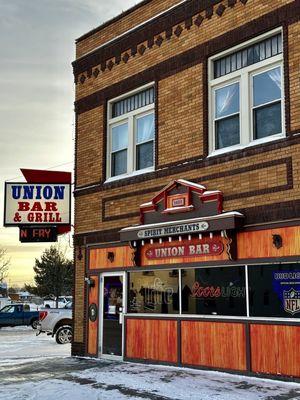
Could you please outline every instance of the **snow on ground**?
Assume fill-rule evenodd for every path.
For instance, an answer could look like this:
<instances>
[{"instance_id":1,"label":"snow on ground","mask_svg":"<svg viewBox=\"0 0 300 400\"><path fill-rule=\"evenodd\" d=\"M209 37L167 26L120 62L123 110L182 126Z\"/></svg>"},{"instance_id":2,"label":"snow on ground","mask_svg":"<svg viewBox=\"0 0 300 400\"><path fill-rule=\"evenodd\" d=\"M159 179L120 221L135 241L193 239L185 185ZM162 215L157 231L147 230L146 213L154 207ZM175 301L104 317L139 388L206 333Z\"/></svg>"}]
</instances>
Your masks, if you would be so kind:
<instances>
[{"instance_id":1,"label":"snow on ground","mask_svg":"<svg viewBox=\"0 0 300 400\"><path fill-rule=\"evenodd\" d=\"M83 358L70 358L70 345L57 345L54 339L45 335L35 336L35 332L30 328L21 328L5 328L0 330L0 400L54 400L58 398L64 400L158 400L279 400L300 399L300 384L247 377L222 373L170 367L117 362Z\"/></svg>"},{"instance_id":2,"label":"snow on ground","mask_svg":"<svg viewBox=\"0 0 300 400\"><path fill-rule=\"evenodd\" d=\"M55 339L44 334L36 336L36 331L30 327L21 326L17 327L0 328L0 360L1 366L6 363L20 362L24 362L24 360L29 359L45 357L70 356L70 345L58 345L55 340Z\"/></svg>"}]
</instances>

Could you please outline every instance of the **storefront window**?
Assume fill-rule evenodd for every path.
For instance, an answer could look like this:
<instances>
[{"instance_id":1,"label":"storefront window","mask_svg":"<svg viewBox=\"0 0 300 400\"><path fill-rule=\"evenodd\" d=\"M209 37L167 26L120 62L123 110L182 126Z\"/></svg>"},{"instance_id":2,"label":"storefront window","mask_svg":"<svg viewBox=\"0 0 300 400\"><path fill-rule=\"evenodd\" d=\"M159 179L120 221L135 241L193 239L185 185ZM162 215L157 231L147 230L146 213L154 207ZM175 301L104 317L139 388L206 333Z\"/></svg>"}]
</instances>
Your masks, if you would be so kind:
<instances>
[{"instance_id":1,"label":"storefront window","mask_svg":"<svg viewBox=\"0 0 300 400\"><path fill-rule=\"evenodd\" d=\"M245 267L215 267L213 268L208 268L190 269L182 270L182 313L187 314L194 314L238 316L246 316L246 299L245 276Z\"/></svg>"},{"instance_id":2,"label":"storefront window","mask_svg":"<svg viewBox=\"0 0 300 400\"><path fill-rule=\"evenodd\" d=\"M250 316L259 317L275 317L300 318L300 263L294 263L292 264L262 265L248 266L249 286L249 296Z\"/></svg>"},{"instance_id":3,"label":"storefront window","mask_svg":"<svg viewBox=\"0 0 300 400\"><path fill-rule=\"evenodd\" d=\"M129 273L128 292L128 313L148 313L171 314L179 313L179 270L159 270L157 271L149 271Z\"/></svg>"}]
</instances>

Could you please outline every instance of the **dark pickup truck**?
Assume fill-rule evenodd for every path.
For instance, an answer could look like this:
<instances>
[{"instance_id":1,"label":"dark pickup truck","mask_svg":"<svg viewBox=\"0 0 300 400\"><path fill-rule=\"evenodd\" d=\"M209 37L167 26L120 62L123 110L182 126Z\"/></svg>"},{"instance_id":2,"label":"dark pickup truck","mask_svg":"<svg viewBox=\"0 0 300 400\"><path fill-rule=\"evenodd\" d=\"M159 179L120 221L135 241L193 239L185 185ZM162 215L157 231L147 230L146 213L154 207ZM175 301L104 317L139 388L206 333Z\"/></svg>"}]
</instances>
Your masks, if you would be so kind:
<instances>
[{"instance_id":1,"label":"dark pickup truck","mask_svg":"<svg viewBox=\"0 0 300 400\"><path fill-rule=\"evenodd\" d=\"M0 310L0 328L4 327L13 326L31 325L33 329L36 329L39 321L39 311L30 311L29 305L17 304L10 304L12 305L7 305Z\"/></svg>"}]
</instances>

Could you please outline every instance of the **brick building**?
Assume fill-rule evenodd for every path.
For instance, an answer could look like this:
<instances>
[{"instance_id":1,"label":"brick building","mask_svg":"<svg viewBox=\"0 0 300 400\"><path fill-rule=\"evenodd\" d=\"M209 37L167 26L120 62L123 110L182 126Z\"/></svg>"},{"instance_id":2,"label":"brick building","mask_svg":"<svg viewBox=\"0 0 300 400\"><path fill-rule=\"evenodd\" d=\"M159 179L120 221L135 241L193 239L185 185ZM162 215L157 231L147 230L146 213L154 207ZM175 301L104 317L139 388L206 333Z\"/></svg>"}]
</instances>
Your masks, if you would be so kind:
<instances>
[{"instance_id":1,"label":"brick building","mask_svg":"<svg viewBox=\"0 0 300 400\"><path fill-rule=\"evenodd\" d=\"M300 237L300 85L299 76L300 54L300 0L144 0L134 7L76 40L76 59L73 64L76 89L75 267L75 281L73 354L153 362L264 374L300 377L300 353L295 345L300 340Z\"/></svg>"}]
</instances>

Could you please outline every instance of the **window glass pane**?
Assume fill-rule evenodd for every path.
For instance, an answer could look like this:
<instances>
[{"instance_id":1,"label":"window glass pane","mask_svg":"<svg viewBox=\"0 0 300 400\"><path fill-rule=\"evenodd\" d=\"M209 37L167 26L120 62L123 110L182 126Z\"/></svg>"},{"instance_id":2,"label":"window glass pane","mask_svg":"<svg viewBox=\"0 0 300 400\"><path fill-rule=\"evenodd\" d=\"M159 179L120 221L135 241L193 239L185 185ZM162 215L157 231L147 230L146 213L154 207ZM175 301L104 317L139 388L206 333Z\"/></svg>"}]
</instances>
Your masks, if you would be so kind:
<instances>
[{"instance_id":1,"label":"window glass pane","mask_svg":"<svg viewBox=\"0 0 300 400\"><path fill-rule=\"evenodd\" d=\"M247 50L248 49L242 51L242 67L246 67L248 64L248 55Z\"/></svg>"},{"instance_id":2,"label":"window glass pane","mask_svg":"<svg viewBox=\"0 0 300 400\"><path fill-rule=\"evenodd\" d=\"M220 63L221 63L221 67L220 65L221 71L221 76L225 75L226 73L226 68L225 59L226 58L222 59Z\"/></svg>"},{"instance_id":3,"label":"window glass pane","mask_svg":"<svg viewBox=\"0 0 300 400\"><path fill-rule=\"evenodd\" d=\"M240 104L239 97L239 83L234 83L234 84L215 90L215 117L218 118L230 115L239 112L239 107L240 109L239 102Z\"/></svg>"},{"instance_id":4,"label":"window glass pane","mask_svg":"<svg viewBox=\"0 0 300 400\"><path fill-rule=\"evenodd\" d=\"M179 312L179 274L178 270L169 270L165 271L155 271L135 272L129 273L128 294L128 312L133 313L151 313L174 314Z\"/></svg>"},{"instance_id":5,"label":"window glass pane","mask_svg":"<svg viewBox=\"0 0 300 400\"><path fill-rule=\"evenodd\" d=\"M136 142L137 144L148 141L154 138L154 114L150 114L136 119L137 128L136 137Z\"/></svg>"},{"instance_id":6,"label":"window glass pane","mask_svg":"<svg viewBox=\"0 0 300 400\"><path fill-rule=\"evenodd\" d=\"M214 62L214 79L219 77L248 66L258 62L275 55L282 53L282 38L280 33L274 36L252 45L246 48L233 53L229 56L224 57L215 61ZM228 59L231 58L231 66L229 67ZM236 57L236 61L232 61L233 57Z\"/></svg>"},{"instance_id":7,"label":"window glass pane","mask_svg":"<svg viewBox=\"0 0 300 400\"><path fill-rule=\"evenodd\" d=\"M256 44L253 49L253 62L256 63L260 61L260 45L258 44Z\"/></svg>"},{"instance_id":8,"label":"window glass pane","mask_svg":"<svg viewBox=\"0 0 300 400\"><path fill-rule=\"evenodd\" d=\"M250 47L248 50L247 58L248 62L248 65L250 65L254 63L254 46Z\"/></svg>"},{"instance_id":9,"label":"window glass pane","mask_svg":"<svg viewBox=\"0 0 300 400\"><path fill-rule=\"evenodd\" d=\"M266 40L266 58L267 58L271 57L272 53L272 46L271 39L267 39L269 40Z\"/></svg>"},{"instance_id":10,"label":"window glass pane","mask_svg":"<svg viewBox=\"0 0 300 400\"><path fill-rule=\"evenodd\" d=\"M188 314L222 315L241 316L246 315L246 299L245 276L245 269L243 265L242 267L200 268L202 269L187 269L182 271L182 312Z\"/></svg>"},{"instance_id":11,"label":"window glass pane","mask_svg":"<svg viewBox=\"0 0 300 400\"><path fill-rule=\"evenodd\" d=\"M112 165L111 169L112 173L111 175L113 176L117 176L123 174L127 172L127 150L123 150L113 153L112 154Z\"/></svg>"},{"instance_id":12,"label":"window glass pane","mask_svg":"<svg viewBox=\"0 0 300 400\"><path fill-rule=\"evenodd\" d=\"M260 60L264 60L266 57L266 44L267 43L263 42L261 43L260 44Z\"/></svg>"},{"instance_id":13,"label":"window glass pane","mask_svg":"<svg viewBox=\"0 0 300 400\"><path fill-rule=\"evenodd\" d=\"M281 109L281 102L273 104L261 107L261 108L254 109L254 138L258 139L280 133L282 132Z\"/></svg>"},{"instance_id":14,"label":"window glass pane","mask_svg":"<svg viewBox=\"0 0 300 400\"><path fill-rule=\"evenodd\" d=\"M254 106L258 106L281 98L281 67L276 68L271 70L255 76L253 78L253 87L254 97L253 102Z\"/></svg>"},{"instance_id":15,"label":"window glass pane","mask_svg":"<svg viewBox=\"0 0 300 400\"><path fill-rule=\"evenodd\" d=\"M241 51L237 53L237 69L240 69L242 66L242 55Z\"/></svg>"},{"instance_id":16,"label":"window glass pane","mask_svg":"<svg viewBox=\"0 0 300 400\"><path fill-rule=\"evenodd\" d=\"M137 146L136 155L136 169L138 170L146 168L153 166L153 141L146 143Z\"/></svg>"},{"instance_id":17,"label":"window glass pane","mask_svg":"<svg viewBox=\"0 0 300 400\"><path fill-rule=\"evenodd\" d=\"M14 307L12 306L6 306L2 308L1 311L1 312L6 313L10 312L13 313L14 309Z\"/></svg>"},{"instance_id":18,"label":"window glass pane","mask_svg":"<svg viewBox=\"0 0 300 400\"><path fill-rule=\"evenodd\" d=\"M273 37L272 40L272 55L276 55L278 52L278 41L277 37Z\"/></svg>"},{"instance_id":19,"label":"window glass pane","mask_svg":"<svg viewBox=\"0 0 300 400\"><path fill-rule=\"evenodd\" d=\"M215 127L216 133L216 149L219 149L235 145L240 143L240 134L239 119L239 115L234 116L230 117L220 120L216 121Z\"/></svg>"},{"instance_id":20,"label":"window glass pane","mask_svg":"<svg viewBox=\"0 0 300 400\"><path fill-rule=\"evenodd\" d=\"M281 53L282 53L282 42L281 35L277 37L278 43L278 54Z\"/></svg>"},{"instance_id":21,"label":"window glass pane","mask_svg":"<svg viewBox=\"0 0 300 400\"><path fill-rule=\"evenodd\" d=\"M234 71L236 70L237 66L237 55L235 54L234 53L231 57L231 70Z\"/></svg>"},{"instance_id":22,"label":"window glass pane","mask_svg":"<svg viewBox=\"0 0 300 400\"><path fill-rule=\"evenodd\" d=\"M300 263L294 264L262 265L248 266L249 286L249 298L250 316L261 317L275 317L300 318Z\"/></svg>"},{"instance_id":23,"label":"window glass pane","mask_svg":"<svg viewBox=\"0 0 300 400\"><path fill-rule=\"evenodd\" d=\"M220 60L218 60L214 62L214 75L215 79L216 77L220 77L221 75L221 65Z\"/></svg>"},{"instance_id":24,"label":"window glass pane","mask_svg":"<svg viewBox=\"0 0 300 400\"><path fill-rule=\"evenodd\" d=\"M112 104L112 118L117 117L123 114L148 105L154 102L154 88L152 87L143 91L116 102Z\"/></svg>"},{"instance_id":25,"label":"window glass pane","mask_svg":"<svg viewBox=\"0 0 300 400\"><path fill-rule=\"evenodd\" d=\"M128 124L126 123L124 124L112 127L112 151L115 151L127 148L128 144Z\"/></svg>"},{"instance_id":26,"label":"window glass pane","mask_svg":"<svg viewBox=\"0 0 300 400\"><path fill-rule=\"evenodd\" d=\"M226 74L227 74L231 72L231 58L229 55L227 58L226 56L226 62L225 60L226 64Z\"/></svg>"}]
</instances>

